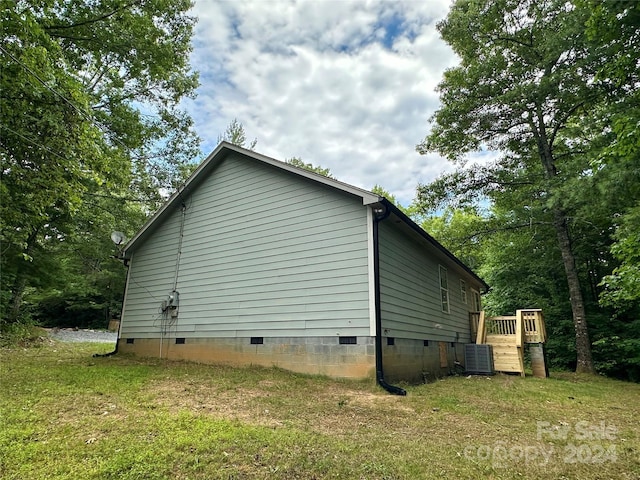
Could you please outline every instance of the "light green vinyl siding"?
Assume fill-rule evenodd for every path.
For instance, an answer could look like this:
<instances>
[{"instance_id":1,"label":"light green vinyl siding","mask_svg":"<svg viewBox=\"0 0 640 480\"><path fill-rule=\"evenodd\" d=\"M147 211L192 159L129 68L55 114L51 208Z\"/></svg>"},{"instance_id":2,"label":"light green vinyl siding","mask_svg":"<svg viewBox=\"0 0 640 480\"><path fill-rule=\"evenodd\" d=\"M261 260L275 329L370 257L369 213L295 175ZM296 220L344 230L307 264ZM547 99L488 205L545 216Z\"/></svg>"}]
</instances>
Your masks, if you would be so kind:
<instances>
[{"instance_id":1,"label":"light green vinyl siding","mask_svg":"<svg viewBox=\"0 0 640 480\"><path fill-rule=\"evenodd\" d=\"M452 341L470 342L468 311L469 307L462 300L459 282L462 277L468 285L476 285L470 277L466 275L437 249L401 226L392 224L393 217L381 222L379 228L380 256L380 275L382 327L385 336L404 338L454 342ZM439 271L439 265L446 267L449 299L449 313L443 312Z\"/></svg>"},{"instance_id":2,"label":"light green vinyl siding","mask_svg":"<svg viewBox=\"0 0 640 480\"><path fill-rule=\"evenodd\" d=\"M236 155L225 159L184 202L186 206L184 233L177 286L180 296L178 321L171 329L171 336L185 337L314 336L341 335L360 336L369 335L369 296L367 271L367 215L361 199L251 159ZM133 254L121 333L122 337L157 337L159 333L159 304L172 289L175 272L181 212L178 208Z\"/></svg>"}]
</instances>

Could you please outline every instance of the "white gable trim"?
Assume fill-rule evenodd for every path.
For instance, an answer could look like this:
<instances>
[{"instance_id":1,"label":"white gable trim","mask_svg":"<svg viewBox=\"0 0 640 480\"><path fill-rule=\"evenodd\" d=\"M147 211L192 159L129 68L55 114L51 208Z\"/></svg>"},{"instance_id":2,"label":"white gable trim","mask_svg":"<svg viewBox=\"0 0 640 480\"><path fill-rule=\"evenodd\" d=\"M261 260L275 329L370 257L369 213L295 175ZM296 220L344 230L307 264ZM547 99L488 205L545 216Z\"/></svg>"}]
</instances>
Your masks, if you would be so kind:
<instances>
[{"instance_id":1,"label":"white gable trim","mask_svg":"<svg viewBox=\"0 0 640 480\"><path fill-rule=\"evenodd\" d=\"M253 160L258 161L325 185L338 190L361 198L364 206L380 202L382 197L368 191L286 163L244 148L223 141L216 148L198 167L182 186L177 189L170 197L123 248L122 252L123 258L129 258L134 245L144 238L154 225L166 216L169 211L183 198L191 193L213 168L224 160L231 153L236 153Z\"/></svg>"},{"instance_id":2,"label":"white gable trim","mask_svg":"<svg viewBox=\"0 0 640 480\"><path fill-rule=\"evenodd\" d=\"M484 289L488 290L489 286L464 264L393 204L383 197L363 189L312 172L226 142L221 142L211 154L204 160L187 180L143 226L137 233L125 246L122 251L122 258L131 258L134 246L145 239L151 232L156 224L160 225L163 219L193 191L206 177L208 173L233 153L241 155L245 158L272 166L338 190L361 198L363 206L370 206L374 204L381 203L391 210L400 220L411 228L417 234L433 245L447 257L480 283ZM373 222L370 217L369 223Z\"/></svg>"}]
</instances>

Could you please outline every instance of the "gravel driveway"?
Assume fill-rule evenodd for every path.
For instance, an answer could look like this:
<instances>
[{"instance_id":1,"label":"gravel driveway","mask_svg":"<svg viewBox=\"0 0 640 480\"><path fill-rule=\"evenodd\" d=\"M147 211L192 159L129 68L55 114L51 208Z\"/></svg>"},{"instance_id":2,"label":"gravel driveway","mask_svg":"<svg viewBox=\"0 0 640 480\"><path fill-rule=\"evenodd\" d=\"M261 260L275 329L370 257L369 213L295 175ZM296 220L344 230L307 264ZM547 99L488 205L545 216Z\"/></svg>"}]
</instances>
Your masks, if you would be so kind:
<instances>
[{"instance_id":1,"label":"gravel driveway","mask_svg":"<svg viewBox=\"0 0 640 480\"><path fill-rule=\"evenodd\" d=\"M55 339L66 342L83 342L106 343L115 343L117 339L117 333L99 330L83 329L76 330L74 329L48 329L49 336Z\"/></svg>"}]
</instances>

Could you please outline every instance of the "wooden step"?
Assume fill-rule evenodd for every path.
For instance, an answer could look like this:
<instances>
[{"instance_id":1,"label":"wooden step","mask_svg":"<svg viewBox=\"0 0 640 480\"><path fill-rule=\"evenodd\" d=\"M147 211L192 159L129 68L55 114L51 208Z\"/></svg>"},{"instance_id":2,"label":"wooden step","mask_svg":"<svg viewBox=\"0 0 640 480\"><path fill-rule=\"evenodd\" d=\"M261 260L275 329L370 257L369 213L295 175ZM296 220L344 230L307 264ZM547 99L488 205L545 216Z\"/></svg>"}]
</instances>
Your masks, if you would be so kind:
<instances>
[{"instance_id":1,"label":"wooden step","mask_svg":"<svg viewBox=\"0 0 640 480\"><path fill-rule=\"evenodd\" d=\"M516 346L516 340L514 335L487 335L485 343L494 345L505 345Z\"/></svg>"}]
</instances>

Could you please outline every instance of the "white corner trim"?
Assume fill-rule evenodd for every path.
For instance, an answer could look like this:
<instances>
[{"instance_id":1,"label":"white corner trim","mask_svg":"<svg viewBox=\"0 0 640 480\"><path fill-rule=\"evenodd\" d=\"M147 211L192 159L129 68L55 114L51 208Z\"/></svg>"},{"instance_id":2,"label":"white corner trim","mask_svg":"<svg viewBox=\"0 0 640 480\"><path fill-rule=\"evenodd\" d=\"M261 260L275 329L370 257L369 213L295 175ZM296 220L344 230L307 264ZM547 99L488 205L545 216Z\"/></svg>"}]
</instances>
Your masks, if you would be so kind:
<instances>
[{"instance_id":1,"label":"white corner trim","mask_svg":"<svg viewBox=\"0 0 640 480\"><path fill-rule=\"evenodd\" d=\"M369 302L369 310L370 336L376 336L375 301L375 286L374 263L373 227L373 214L372 207L366 207L367 215L367 247L368 269L368 280Z\"/></svg>"}]
</instances>

